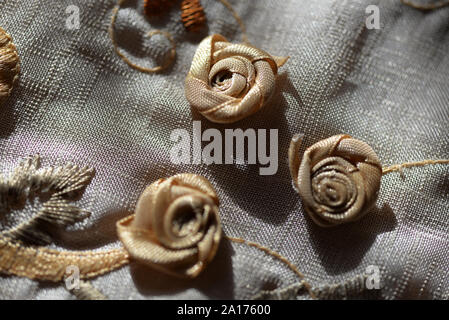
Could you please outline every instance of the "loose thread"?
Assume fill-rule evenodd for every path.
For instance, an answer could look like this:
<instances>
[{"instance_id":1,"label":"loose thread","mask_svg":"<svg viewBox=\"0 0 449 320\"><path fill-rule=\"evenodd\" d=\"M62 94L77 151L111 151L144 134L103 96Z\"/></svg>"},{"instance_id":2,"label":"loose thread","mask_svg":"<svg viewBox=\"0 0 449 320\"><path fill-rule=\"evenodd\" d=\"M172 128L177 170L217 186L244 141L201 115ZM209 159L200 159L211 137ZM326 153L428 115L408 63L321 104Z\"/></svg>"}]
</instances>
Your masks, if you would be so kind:
<instances>
[{"instance_id":1,"label":"loose thread","mask_svg":"<svg viewBox=\"0 0 449 320\"><path fill-rule=\"evenodd\" d=\"M402 174L403 167L404 168L421 167L429 165L442 164L449 164L449 159L445 159L437 160L428 159L426 160L414 162L408 162L400 164L397 164L390 166L382 168L382 174L387 174L393 172L399 171Z\"/></svg>"},{"instance_id":2,"label":"loose thread","mask_svg":"<svg viewBox=\"0 0 449 320\"><path fill-rule=\"evenodd\" d=\"M428 11L438 9L449 5L449 1L441 1L433 3L427 4L418 4L408 0L401 0L401 1L403 4L419 10Z\"/></svg>"},{"instance_id":3,"label":"loose thread","mask_svg":"<svg viewBox=\"0 0 449 320\"><path fill-rule=\"evenodd\" d=\"M233 16L237 23L238 23L242 33L242 37L243 43L248 44L250 44L249 40L246 33L246 28L241 18L234 9L230 3L226 0L219 0L230 12Z\"/></svg>"},{"instance_id":4,"label":"loose thread","mask_svg":"<svg viewBox=\"0 0 449 320\"><path fill-rule=\"evenodd\" d=\"M164 31L157 29L150 31L145 35L148 37L152 37L153 35L160 34L164 36L168 39L172 46L169 57L167 58L165 63L159 66L153 67L154 68L143 67L133 62L122 53L119 49L115 37L114 29L118 13L121 7L125 2L127 0L119 0L117 4L114 8L112 13L111 22L109 28L109 36L113 45L115 51L117 55L131 67L139 71L147 73L155 73L164 70L170 66L174 62L176 55L176 44L173 38L169 32Z\"/></svg>"},{"instance_id":5,"label":"loose thread","mask_svg":"<svg viewBox=\"0 0 449 320\"><path fill-rule=\"evenodd\" d=\"M226 236L227 239L234 242L248 245L249 246L254 247L258 249L275 258L283 263L288 266L288 268L294 272L302 281L304 285L310 296L314 299L316 299L316 295L314 293L310 284L305 280L305 276L300 272L296 266L285 257L278 253L272 250L257 243L245 240L241 238Z\"/></svg>"}]
</instances>

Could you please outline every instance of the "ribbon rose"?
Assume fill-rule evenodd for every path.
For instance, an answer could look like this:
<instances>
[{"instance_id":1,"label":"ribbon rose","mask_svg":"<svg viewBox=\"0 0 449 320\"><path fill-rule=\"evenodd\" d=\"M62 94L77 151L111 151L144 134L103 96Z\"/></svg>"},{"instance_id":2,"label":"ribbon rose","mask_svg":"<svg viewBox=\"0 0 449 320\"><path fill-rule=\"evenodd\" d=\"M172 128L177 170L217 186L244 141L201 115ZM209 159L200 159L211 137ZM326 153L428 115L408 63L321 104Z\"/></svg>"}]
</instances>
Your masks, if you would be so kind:
<instances>
[{"instance_id":1,"label":"ribbon rose","mask_svg":"<svg viewBox=\"0 0 449 320\"><path fill-rule=\"evenodd\" d=\"M337 225L343 223L357 220L362 217L375 202L377 198L382 174L382 169L379 159L371 147L364 142L355 139L348 135L337 135L318 142L307 149L304 154L300 166L298 154L300 139L296 135L292 140L289 151L290 170L298 192L302 199L306 211L315 223L324 227Z\"/></svg>"},{"instance_id":2,"label":"ribbon rose","mask_svg":"<svg viewBox=\"0 0 449 320\"><path fill-rule=\"evenodd\" d=\"M264 105L274 92L277 69L285 63L288 58L272 56L264 51L245 44L231 44L221 35L215 34L204 39L200 44L194 56L190 70L185 81L185 91L186 97L190 104L209 120L218 123L231 123L242 119L256 112Z\"/></svg>"},{"instance_id":3,"label":"ribbon rose","mask_svg":"<svg viewBox=\"0 0 449 320\"><path fill-rule=\"evenodd\" d=\"M0 105L5 101L10 94L14 83L17 79L20 68L19 63L19 57L15 45L13 44L11 36L7 34L5 30L0 27Z\"/></svg>"},{"instance_id":4,"label":"ribbon rose","mask_svg":"<svg viewBox=\"0 0 449 320\"><path fill-rule=\"evenodd\" d=\"M221 227L218 212L218 198L210 182L203 177L193 174L180 174L166 179L159 179L148 187L141 195L136 207L135 215L123 219L117 223L119 237L130 256L138 261L162 271L176 276L192 278L196 277L215 256L221 237Z\"/></svg>"}]
</instances>

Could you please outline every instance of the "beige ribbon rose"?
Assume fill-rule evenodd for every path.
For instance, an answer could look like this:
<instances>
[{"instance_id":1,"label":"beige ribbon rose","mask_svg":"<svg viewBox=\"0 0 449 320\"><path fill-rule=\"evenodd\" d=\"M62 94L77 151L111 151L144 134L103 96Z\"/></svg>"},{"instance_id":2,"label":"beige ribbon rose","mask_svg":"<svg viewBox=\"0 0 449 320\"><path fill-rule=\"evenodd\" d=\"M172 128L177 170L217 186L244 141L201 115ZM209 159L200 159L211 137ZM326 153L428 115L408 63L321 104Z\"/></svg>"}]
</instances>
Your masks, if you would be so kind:
<instances>
[{"instance_id":1,"label":"beige ribbon rose","mask_svg":"<svg viewBox=\"0 0 449 320\"><path fill-rule=\"evenodd\" d=\"M203 177L193 174L181 174L165 179L160 179L149 186L142 194L137 204L135 214L122 220L117 223L119 237L132 258L159 270L176 276L193 278L197 276L214 257L221 238L221 228L218 210L219 200L210 182Z\"/></svg>"},{"instance_id":2,"label":"beige ribbon rose","mask_svg":"<svg viewBox=\"0 0 449 320\"><path fill-rule=\"evenodd\" d=\"M256 112L264 105L274 92L277 69L285 63L288 58L275 57L261 50L245 44L231 44L221 35L215 34L204 39L200 44L194 56L190 70L185 81L185 91L186 97L190 104L209 120L218 123L231 123L242 119Z\"/></svg>"},{"instance_id":3,"label":"beige ribbon rose","mask_svg":"<svg viewBox=\"0 0 449 320\"><path fill-rule=\"evenodd\" d=\"M19 63L19 57L15 45L13 44L11 36L7 34L5 30L0 27L0 106L8 97L13 87L14 82L17 80L20 68Z\"/></svg>"},{"instance_id":4,"label":"beige ribbon rose","mask_svg":"<svg viewBox=\"0 0 449 320\"><path fill-rule=\"evenodd\" d=\"M298 150L302 139L297 135L292 140L289 151L289 159L291 174L299 194L302 198L305 210L318 225L326 227L357 220L362 217L375 202L377 198L382 174L382 169L379 159L371 147L364 142L355 139L348 135L337 135L318 142L307 149L304 154L301 163L299 159Z\"/></svg>"}]
</instances>

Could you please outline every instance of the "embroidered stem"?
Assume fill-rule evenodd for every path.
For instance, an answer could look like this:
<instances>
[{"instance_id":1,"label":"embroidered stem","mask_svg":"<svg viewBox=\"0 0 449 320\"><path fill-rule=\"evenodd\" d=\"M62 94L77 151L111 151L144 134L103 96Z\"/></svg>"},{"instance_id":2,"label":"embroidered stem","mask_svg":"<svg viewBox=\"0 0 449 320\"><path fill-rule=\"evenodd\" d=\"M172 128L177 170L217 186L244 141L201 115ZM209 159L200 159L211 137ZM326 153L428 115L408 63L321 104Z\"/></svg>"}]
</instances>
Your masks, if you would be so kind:
<instances>
[{"instance_id":1,"label":"embroidered stem","mask_svg":"<svg viewBox=\"0 0 449 320\"><path fill-rule=\"evenodd\" d=\"M428 166L426 165L445 164L449 164L449 159L445 159L437 160L428 159L428 160L419 161L415 162L408 162L400 164L397 164L390 166L382 168L382 174L387 174L393 172L399 171L402 174L403 167L404 168L419 167Z\"/></svg>"},{"instance_id":2,"label":"embroidered stem","mask_svg":"<svg viewBox=\"0 0 449 320\"><path fill-rule=\"evenodd\" d=\"M249 241L239 238L226 236L227 239L234 242L248 245L249 246L254 247L258 249L275 258L285 264L291 270L301 279L304 286L308 292L312 299L316 299L315 295L310 284L306 281L304 276L298 269L295 265L286 258L280 254L272 250L257 243Z\"/></svg>"},{"instance_id":3,"label":"embroidered stem","mask_svg":"<svg viewBox=\"0 0 449 320\"><path fill-rule=\"evenodd\" d=\"M241 18L240 17L229 2L226 0L219 0L230 12L232 14L236 21L238 23L242 33L242 37L243 43L248 44L250 44L246 32L246 28Z\"/></svg>"},{"instance_id":4,"label":"embroidered stem","mask_svg":"<svg viewBox=\"0 0 449 320\"><path fill-rule=\"evenodd\" d=\"M76 296L79 300L107 300L108 298L96 288L88 281L84 281L80 280L79 283L79 288L77 288L69 290L72 294Z\"/></svg>"},{"instance_id":5,"label":"embroidered stem","mask_svg":"<svg viewBox=\"0 0 449 320\"><path fill-rule=\"evenodd\" d=\"M131 67L139 71L147 73L154 73L162 71L170 66L174 62L176 55L176 44L173 38L169 32L164 31L156 29L149 32L145 35L148 37L158 34L165 36L170 42L172 46L169 56L164 64L151 68L143 67L133 62L128 58L119 50L118 45L115 38L115 34L114 30L118 12L126 0L119 0L116 6L114 7L109 28L109 35L115 51L117 55Z\"/></svg>"},{"instance_id":6,"label":"embroidered stem","mask_svg":"<svg viewBox=\"0 0 449 320\"><path fill-rule=\"evenodd\" d=\"M129 263L129 256L127 251L123 248L97 252L87 251L60 251L43 247L26 247L19 242L15 242L5 238L0 238L0 271L6 274L40 280L44 280L58 282L63 280L68 266L77 266L80 271L80 279L87 279L92 278L110 272L123 266Z\"/></svg>"},{"instance_id":7,"label":"embroidered stem","mask_svg":"<svg viewBox=\"0 0 449 320\"><path fill-rule=\"evenodd\" d=\"M441 1L433 3L425 4L418 4L408 0L401 0L402 3L413 8L425 11L433 10L441 8L449 5L449 1Z\"/></svg>"}]
</instances>

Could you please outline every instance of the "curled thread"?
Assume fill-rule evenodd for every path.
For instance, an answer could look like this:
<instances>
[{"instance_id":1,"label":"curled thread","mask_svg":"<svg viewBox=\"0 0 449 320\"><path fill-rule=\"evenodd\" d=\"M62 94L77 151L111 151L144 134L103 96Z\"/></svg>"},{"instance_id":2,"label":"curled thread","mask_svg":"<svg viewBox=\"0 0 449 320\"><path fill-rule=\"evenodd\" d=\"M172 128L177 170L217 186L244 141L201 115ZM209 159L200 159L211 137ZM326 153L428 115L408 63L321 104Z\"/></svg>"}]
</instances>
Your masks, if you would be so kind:
<instances>
[{"instance_id":1,"label":"curled thread","mask_svg":"<svg viewBox=\"0 0 449 320\"><path fill-rule=\"evenodd\" d=\"M183 0L181 4L181 8L182 12L181 14L181 18L185 28L189 31L197 32L205 23L206 21L204 10L199 0Z\"/></svg>"},{"instance_id":2,"label":"curled thread","mask_svg":"<svg viewBox=\"0 0 449 320\"><path fill-rule=\"evenodd\" d=\"M438 1L433 3L423 4L416 3L412 1L406 0L401 0L401 1L403 4L419 10L428 11L437 9L442 8L449 5L449 1Z\"/></svg>"},{"instance_id":3,"label":"curled thread","mask_svg":"<svg viewBox=\"0 0 449 320\"><path fill-rule=\"evenodd\" d=\"M148 37L152 37L153 35L160 34L167 38L171 44L172 48L171 47L169 56L166 60L162 65L150 68L141 66L133 62L127 57L119 50L118 45L115 38L115 34L114 30L117 17L119 10L126 0L119 0L117 5L114 7L109 28L109 36L113 45L115 51L117 55L131 67L139 71L146 73L153 73L160 72L164 70L170 66L174 62L176 55L176 44L173 38L169 32L164 31L156 29L148 32L146 35Z\"/></svg>"},{"instance_id":4,"label":"curled thread","mask_svg":"<svg viewBox=\"0 0 449 320\"><path fill-rule=\"evenodd\" d=\"M295 265L286 258L280 254L272 250L257 243L245 240L241 238L232 237L226 236L227 239L233 242L247 245L258 249L280 261L283 263L291 270L302 280L301 285L305 287L311 298L316 299L316 296L312 289L311 285L305 280L305 276L301 273Z\"/></svg>"}]
</instances>

